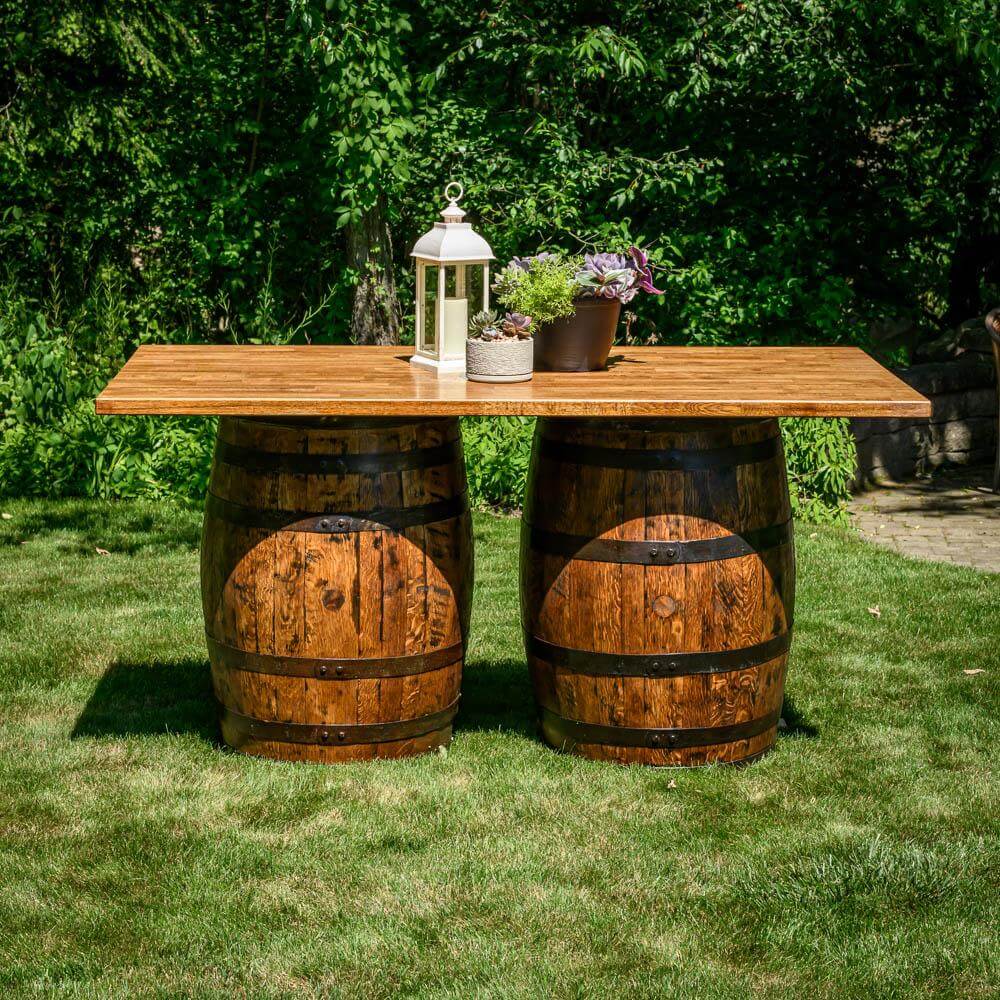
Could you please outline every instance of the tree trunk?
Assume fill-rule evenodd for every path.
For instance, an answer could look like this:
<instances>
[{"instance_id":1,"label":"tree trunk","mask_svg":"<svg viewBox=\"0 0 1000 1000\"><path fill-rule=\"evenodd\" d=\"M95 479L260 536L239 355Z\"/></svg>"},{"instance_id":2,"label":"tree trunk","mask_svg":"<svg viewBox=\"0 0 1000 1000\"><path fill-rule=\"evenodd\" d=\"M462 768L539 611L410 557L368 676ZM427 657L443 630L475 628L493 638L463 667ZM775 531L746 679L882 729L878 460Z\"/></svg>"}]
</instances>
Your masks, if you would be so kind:
<instances>
[{"instance_id":1,"label":"tree trunk","mask_svg":"<svg viewBox=\"0 0 1000 1000\"><path fill-rule=\"evenodd\" d=\"M354 294L351 327L352 342L359 344L393 345L399 343L400 323L400 311L393 272L391 239L386 217L385 199L381 196L377 203L363 215L361 219L347 226L347 250L349 263L358 273L358 281Z\"/></svg>"}]
</instances>

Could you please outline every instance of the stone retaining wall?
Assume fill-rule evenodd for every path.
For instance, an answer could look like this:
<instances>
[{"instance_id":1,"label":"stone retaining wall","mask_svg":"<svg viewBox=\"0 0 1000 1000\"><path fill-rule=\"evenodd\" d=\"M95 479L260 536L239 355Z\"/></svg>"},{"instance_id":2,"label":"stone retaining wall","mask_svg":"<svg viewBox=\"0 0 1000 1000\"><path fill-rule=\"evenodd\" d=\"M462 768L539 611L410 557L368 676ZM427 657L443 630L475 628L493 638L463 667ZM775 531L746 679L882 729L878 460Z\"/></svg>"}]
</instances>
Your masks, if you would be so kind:
<instances>
[{"instance_id":1,"label":"stone retaining wall","mask_svg":"<svg viewBox=\"0 0 1000 1000\"><path fill-rule=\"evenodd\" d=\"M850 422L857 442L858 460L854 489L859 492L872 484L910 481L943 465L966 465L992 462L997 444L997 396L993 364L978 360L917 365L895 372L899 377L932 401L932 416L928 419L855 419Z\"/></svg>"}]
</instances>

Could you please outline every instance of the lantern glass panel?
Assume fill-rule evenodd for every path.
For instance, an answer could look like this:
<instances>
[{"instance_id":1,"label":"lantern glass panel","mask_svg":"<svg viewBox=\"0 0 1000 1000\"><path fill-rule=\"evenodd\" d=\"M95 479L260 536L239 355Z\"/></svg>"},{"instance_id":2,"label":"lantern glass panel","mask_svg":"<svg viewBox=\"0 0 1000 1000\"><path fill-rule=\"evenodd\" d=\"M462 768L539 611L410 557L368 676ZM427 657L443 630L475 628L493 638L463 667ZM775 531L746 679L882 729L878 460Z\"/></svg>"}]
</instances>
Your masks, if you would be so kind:
<instances>
[{"instance_id":1,"label":"lantern glass panel","mask_svg":"<svg viewBox=\"0 0 1000 1000\"><path fill-rule=\"evenodd\" d=\"M484 309L483 294L483 272L484 268L482 264L472 264L466 266L465 280L466 284L466 296L468 300L468 312L470 318Z\"/></svg>"},{"instance_id":2,"label":"lantern glass panel","mask_svg":"<svg viewBox=\"0 0 1000 1000\"><path fill-rule=\"evenodd\" d=\"M424 297L422 323L422 346L432 354L436 352L438 340L437 336L438 316L437 304L438 294L438 267L424 267Z\"/></svg>"}]
</instances>

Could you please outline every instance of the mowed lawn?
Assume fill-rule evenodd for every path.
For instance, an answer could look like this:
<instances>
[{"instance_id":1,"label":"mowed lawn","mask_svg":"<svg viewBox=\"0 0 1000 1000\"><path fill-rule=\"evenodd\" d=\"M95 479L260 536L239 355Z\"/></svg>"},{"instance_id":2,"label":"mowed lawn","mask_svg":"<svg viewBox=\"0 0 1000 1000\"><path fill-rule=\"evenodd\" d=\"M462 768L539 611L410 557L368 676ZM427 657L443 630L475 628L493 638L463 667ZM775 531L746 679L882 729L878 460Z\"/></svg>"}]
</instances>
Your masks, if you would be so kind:
<instances>
[{"instance_id":1,"label":"mowed lawn","mask_svg":"<svg viewBox=\"0 0 1000 1000\"><path fill-rule=\"evenodd\" d=\"M159 504L4 502L0 529L0 996L493 997L993 996L999 984L1000 781L1000 576L911 561L867 545L845 530L798 527L799 591L785 714L788 726L774 753L748 768L653 770L590 763L552 752L536 739L517 611L517 520L478 516L476 604L461 714L451 751L411 760L330 767L279 764L237 756L218 747L198 598L198 512Z\"/></svg>"}]
</instances>

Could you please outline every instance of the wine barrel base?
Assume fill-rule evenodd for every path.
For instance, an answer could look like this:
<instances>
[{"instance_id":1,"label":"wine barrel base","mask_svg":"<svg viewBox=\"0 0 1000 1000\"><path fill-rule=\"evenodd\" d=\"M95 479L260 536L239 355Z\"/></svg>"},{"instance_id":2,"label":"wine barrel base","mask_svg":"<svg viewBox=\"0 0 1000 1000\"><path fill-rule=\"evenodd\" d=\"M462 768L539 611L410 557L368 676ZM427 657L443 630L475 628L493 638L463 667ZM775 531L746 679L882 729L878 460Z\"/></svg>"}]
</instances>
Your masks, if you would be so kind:
<instances>
[{"instance_id":1,"label":"wine barrel base","mask_svg":"<svg viewBox=\"0 0 1000 1000\"><path fill-rule=\"evenodd\" d=\"M784 460L777 420L602 420L542 419L537 422L522 527L521 588L522 625L542 737L549 746L594 760L657 766L694 766L750 763L774 747L781 710L793 615L794 549Z\"/></svg>"},{"instance_id":2,"label":"wine barrel base","mask_svg":"<svg viewBox=\"0 0 1000 1000\"><path fill-rule=\"evenodd\" d=\"M457 419L221 419L203 530L202 595L208 648L223 740L240 753L279 760L329 763L411 756L448 744L458 704L472 589L472 539L459 427Z\"/></svg>"},{"instance_id":3,"label":"wine barrel base","mask_svg":"<svg viewBox=\"0 0 1000 1000\"><path fill-rule=\"evenodd\" d=\"M245 727L234 722L223 709L220 713L220 726L224 741L235 752L250 756L263 757L281 761L326 764L346 763L377 759L390 759L417 756L449 745L452 737L452 724L404 739L330 745L326 743L291 743L284 740L270 740L249 735ZM342 730L335 726L328 726L332 739L336 739L336 733Z\"/></svg>"},{"instance_id":4,"label":"wine barrel base","mask_svg":"<svg viewBox=\"0 0 1000 1000\"><path fill-rule=\"evenodd\" d=\"M713 765L743 766L757 761L772 749L776 743L777 725L755 737L742 741L675 750L596 743L576 742L565 737L562 727L548 723L543 718L539 723L539 732L545 743L555 750L593 760L624 765L641 765L657 767L699 767Z\"/></svg>"}]
</instances>

